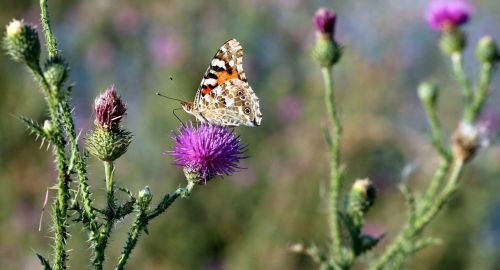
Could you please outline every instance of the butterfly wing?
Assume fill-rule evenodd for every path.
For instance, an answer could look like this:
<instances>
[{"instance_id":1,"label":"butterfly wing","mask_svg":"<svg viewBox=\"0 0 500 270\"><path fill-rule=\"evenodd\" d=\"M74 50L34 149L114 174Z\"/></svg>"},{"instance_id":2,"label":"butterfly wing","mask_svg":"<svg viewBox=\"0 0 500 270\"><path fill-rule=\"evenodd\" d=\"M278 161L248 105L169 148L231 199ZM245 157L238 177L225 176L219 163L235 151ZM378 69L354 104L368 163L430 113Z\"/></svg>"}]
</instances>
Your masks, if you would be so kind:
<instances>
[{"instance_id":1,"label":"butterfly wing","mask_svg":"<svg viewBox=\"0 0 500 270\"><path fill-rule=\"evenodd\" d=\"M259 100L248 83L239 79L229 79L221 85L213 89L210 93L203 96L200 102L201 109L200 113L207 122L212 124L228 126L237 126L241 125L254 126L259 126L262 119L262 115L260 111Z\"/></svg>"},{"instance_id":2,"label":"butterfly wing","mask_svg":"<svg viewBox=\"0 0 500 270\"><path fill-rule=\"evenodd\" d=\"M245 73L243 69L243 50L239 42L235 39L230 39L223 44L214 56L209 65L204 75L196 94L194 102L194 110L198 109L199 102L201 98L208 94L214 89L228 80L236 78L245 82L247 81Z\"/></svg>"}]
</instances>

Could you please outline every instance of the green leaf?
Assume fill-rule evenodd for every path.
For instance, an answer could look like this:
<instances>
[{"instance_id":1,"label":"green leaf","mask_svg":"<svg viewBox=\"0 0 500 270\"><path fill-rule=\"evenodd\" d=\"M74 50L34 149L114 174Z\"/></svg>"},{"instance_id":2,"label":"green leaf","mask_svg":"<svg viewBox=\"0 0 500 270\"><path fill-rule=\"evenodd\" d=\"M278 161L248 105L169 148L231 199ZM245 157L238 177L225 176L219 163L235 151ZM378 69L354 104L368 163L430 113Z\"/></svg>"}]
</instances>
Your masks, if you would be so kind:
<instances>
[{"instance_id":1,"label":"green leaf","mask_svg":"<svg viewBox=\"0 0 500 270\"><path fill-rule=\"evenodd\" d=\"M48 260L40 254L36 253L36 255L38 258L40 262L44 268L44 270L52 270L52 269Z\"/></svg>"}]
</instances>

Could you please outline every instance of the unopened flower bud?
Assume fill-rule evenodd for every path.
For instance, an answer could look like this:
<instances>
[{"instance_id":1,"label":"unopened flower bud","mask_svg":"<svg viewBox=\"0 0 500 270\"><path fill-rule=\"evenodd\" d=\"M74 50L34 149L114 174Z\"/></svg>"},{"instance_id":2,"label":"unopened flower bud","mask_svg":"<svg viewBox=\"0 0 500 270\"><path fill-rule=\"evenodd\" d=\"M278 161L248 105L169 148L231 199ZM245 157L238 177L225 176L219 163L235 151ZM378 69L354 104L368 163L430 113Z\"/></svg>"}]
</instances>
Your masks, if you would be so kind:
<instances>
[{"instance_id":1,"label":"unopened flower bud","mask_svg":"<svg viewBox=\"0 0 500 270\"><path fill-rule=\"evenodd\" d=\"M341 56L342 50L341 46L336 42L334 37L335 31L336 19L336 15L334 11L326 8L320 8L315 14L313 18L313 22L317 35L317 40L312 52L312 58L319 63L321 67L330 67L339 61Z\"/></svg>"},{"instance_id":2,"label":"unopened flower bud","mask_svg":"<svg viewBox=\"0 0 500 270\"><path fill-rule=\"evenodd\" d=\"M26 24L22 21L16 20L14 19L6 28L3 45L8 55L10 55L14 61L26 64L31 67L37 66L39 62L40 52L40 44L37 31L34 26Z\"/></svg>"},{"instance_id":3,"label":"unopened flower bud","mask_svg":"<svg viewBox=\"0 0 500 270\"><path fill-rule=\"evenodd\" d=\"M442 52L448 55L451 55L455 53L461 53L464 49L466 45L467 41L467 38L466 33L457 28L442 33L439 43L440 48Z\"/></svg>"},{"instance_id":4,"label":"unopened flower bud","mask_svg":"<svg viewBox=\"0 0 500 270\"><path fill-rule=\"evenodd\" d=\"M439 91L438 87L434 84L430 82L423 82L419 85L418 90L418 95L422 102L429 105L433 107L436 105L438 98Z\"/></svg>"},{"instance_id":5,"label":"unopened flower bud","mask_svg":"<svg viewBox=\"0 0 500 270\"><path fill-rule=\"evenodd\" d=\"M56 57L48 60L46 64L45 63L44 76L50 85L58 87L62 85L62 84L67 78L69 72L69 68L66 62L60 57Z\"/></svg>"},{"instance_id":6,"label":"unopened flower bud","mask_svg":"<svg viewBox=\"0 0 500 270\"><path fill-rule=\"evenodd\" d=\"M45 120L43 123L43 130L48 137L50 137L54 134L55 130L54 125L51 124L53 123L49 121L51 120Z\"/></svg>"},{"instance_id":7,"label":"unopened flower bud","mask_svg":"<svg viewBox=\"0 0 500 270\"><path fill-rule=\"evenodd\" d=\"M376 196L376 191L372 183L369 179L360 179L355 181L351 189L349 196L349 208L353 211L359 211L365 214L373 204L375 200Z\"/></svg>"},{"instance_id":8,"label":"unopened flower bud","mask_svg":"<svg viewBox=\"0 0 500 270\"><path fill-rule=\"evenodd\" d=\"M137 202L141 208L147 208L149 205L152 199L152 193L149 187L147 186L140 191L139 190L138 198L138 202Z\"/></svg>"},{"instance_id":9,"label":"unopened flower bud","mask_svg":"<svg viewBox=\"0 0 500 270\"><path fill-rule=\"evenodd\" d=\"M480 62L485 63L490 63L492 64L498 62L500 59L500 54L498 50L498 47L496 43L491 36L486 36L482 38L481 38L478 43L476 49L476 56Z\"/></svg>"},{"instance_id":10,"label":"unopened flower bud","mask_svg":"<svg viewBox=\"0 0 500 270\"><path fill-rule=\"evenodd\" d=\"M131 133L127 131L120 128L116 128L112 130L97 126L86 139L87 150L93 155L101 160L110 162L116 160L121 156L127 151L128 147L132 141L132 137Z\"/></svg>"},{"instance_id":11,"label":"unopened flower bud","mask_svg":"<svg viewBox=\"0 0 500 270\"><path fill-rule=\"evenodd\" d=\"M95 99L95 104L94 108L95 114L95 124L100 127L107 129L113 129L118 128L121 120L126 114L126 107L116 92L112 86L103 93Z\"/></svg>"},{"instance_id":12,"label":"unopened flower bud","mask_svg":"<svg viewBox=\"0 0 500 270\"><path fill-rule=\"evenodd\" d=\"M330 39L332 39L335 33L336 17L336 13L332 10L324 7L317 10L313 18L314 27L319 35L323 35L329 38Z\"/></svg>"}]
</instances>

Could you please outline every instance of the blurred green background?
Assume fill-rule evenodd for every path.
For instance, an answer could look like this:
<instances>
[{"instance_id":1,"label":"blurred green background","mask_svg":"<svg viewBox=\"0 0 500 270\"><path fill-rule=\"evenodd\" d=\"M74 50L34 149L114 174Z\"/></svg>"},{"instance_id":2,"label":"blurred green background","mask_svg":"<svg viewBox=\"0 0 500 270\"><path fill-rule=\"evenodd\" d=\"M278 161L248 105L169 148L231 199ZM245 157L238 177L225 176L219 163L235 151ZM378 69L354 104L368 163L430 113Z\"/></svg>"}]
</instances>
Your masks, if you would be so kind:
<instances>
[{"instance_id":1,"label":"blurred green background","mask_svg":"<svg viewBox=\"0 0 500 270\"><path fill-rule=\"evenodd\" d=\"M117 183L136 192L147 184L152 188L155 203L161 195L185 184L181 172L163 152L172 146L170 135L180 125L171 112L180 105L153 95L159 90L172 96L191 99L212 56L223 42L234 37L240 41L245 51L244 64L249 82L261 100L263 126L256 128L237 128L252 157L243 161L245 170L198 188L189 200L179 200L163 215L153 221L132 255L127 269L316 269L309 258L287 252L287 245L297 242L326 243L326 206L322 200L329 171L322 129L326 124L321 74L308 55L315 38L310 19L319 6L333 7L338 13L337 38L345 47L344 57L335 70L337 97L345 127L343 151L350 181L369 176L378 188L378 200L369 215L366 230L375 234L386 233L386 237L372 253L377 255L397 232L405 216L403 199L396 188L402 169L408 165L416 166L410 182L417 190L426 184L436 165L436 157L425 137L428 126L414 89L422 79L434 79L442 85L440 109L447 134L456 126L460 113L460 97L447 65L436 44L439 35L428 28L423 18L426 1L359 0L355 1L256 0L240 1L112 1L108 0L68 1L50 1L51 18L60 48L72 67L71 79L76 83L73 98L77 128L85 134L92 125L92 103L96 95L113 83L128 105L127 127L134 135L134 141L126 155L117 162ZM1 53L0 61L0 269L41 269L33 252L50 253L50 209L46 210L40 233L38 224L46 189L55 183L55 170L50 151L42 150L14 115L28 116L42 122L47 116L43 99L24 68ZM410 261L409 269L500 269L500 165L500 149L492 146L479 154L465 171L461 190L426 233L443 238L443 244L425 249ZM471 46L486 33L500 40L500 2L496 0L477 1L473 20L466 26ZM40 28L38 1L1 0L0 25L5 25L13 18L22 18ZM84 269L88 264L89 249L80 225L71 227L70 253L71 269ZM115 263L132 220L128 218L117 225L110 244L108 262ZM500 82L497 75L492 85L495 91L488 102L485 115L491 119L492 135L499 127ZM102 165L92 159L89 176L95 197L103 197L104 177ZM477 74L472 46L467 51L467 68L471 74ZM355 268L364 268L362 260ZM183 120L193 119L182 113Z\"/></svg>"}]
</instances>

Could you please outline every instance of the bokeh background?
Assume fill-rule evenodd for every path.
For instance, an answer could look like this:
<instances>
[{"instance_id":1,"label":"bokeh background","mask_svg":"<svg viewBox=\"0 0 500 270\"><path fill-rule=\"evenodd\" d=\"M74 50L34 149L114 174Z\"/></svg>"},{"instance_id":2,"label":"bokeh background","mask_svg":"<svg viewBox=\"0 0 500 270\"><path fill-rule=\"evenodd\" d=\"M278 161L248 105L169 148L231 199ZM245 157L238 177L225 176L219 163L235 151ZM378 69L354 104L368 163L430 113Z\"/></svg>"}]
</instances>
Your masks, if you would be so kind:
<instances>
[{"instance_id":1,"label":"bokeh background","mask_svg":"<svg viewBox=\"0 0 500 270\"><path fill-rule=\"evenodd\" d=\"M180 124L171 111L180 104L154 96L156 90L180 98L191 99L213 54L224 41L233 37L241 42L245 51L245 69L250 82L260 99L264 117L262 127L236 129L248 147L249 158L244 161L245 170L196 189L190 199L177 201L168 211L150 224L149 234L142 237L129 262L129 269L316 269L308 257L288 253L287 245L297 242L326 243L326 207L322 199L329 174L326 147L322 132L326 122L321 74L308 54L315 39L310 17L320 5L334 8L338 14L337 38L345 47L344 57L335 70L336 91L345 129L343 150L349 181L362 177L371 177L378 189L378 199L368 218L366 230L374 234L386 233L386 239L372 252L377 255L397 232L405 216L403 199L396 187L403 169L409 165L416 168L410 182L417 190L426 184L436 165L436 157L425 137L428 127L414 88L424 79L435 79L442 87L440 109L447 134L456 126L462 108L457 86L451 77L448 64L436 45L438 34L429 29L423 18L426 1L399 0L315 1L296 0L200 1L114 1L108 0L50 1L51 18L60 48L72 67L71 80L76 83L73 99L78 130L85 134L92 125L92 107L94 96L113 84L128 104L127 128L134 133L134 141L126 155L117 162L117 183L136 192L147 184L152 188L155 203L163 194L185 183L180 171L163 152L172 146L170 135ZM52 155L30 137L16 115L28 116L42 122L48 116L41 95L23 67L13 62L1 53L0 63L0 270L40 269L34 251L50 254L50 209L46 210L41 232L38 227L45 191L56 182ZM493 145L480 153L465 171L461 189L426 233L443 238L443 244L422 250L409 263L409 269L500 269L500 149ZM475 76L477 68L473 53L474 42L487 33L500 40L500 2L496 0L477 1L473 19L465 28L471 38L467 53L467 70ZM0 0L0 25L5 25L14 17L40 26L38 1ZM71 227L72 238L69 243L72 269L84 269L88 264L89 249L80 225ZM110 244L108 262L115 263L132 220L128 218L117 225ZM500 126L500 96L497 90L488 101L485 117L490 119L493 139ZM103 167L94 159L90 165L89 176L95 197L103 197ZM500 81L496 75L492 88L500 91ZM182 120L193 119L181 113ZM362 260L355 268L364 268Z\"/></svg>"}]
</instances>

